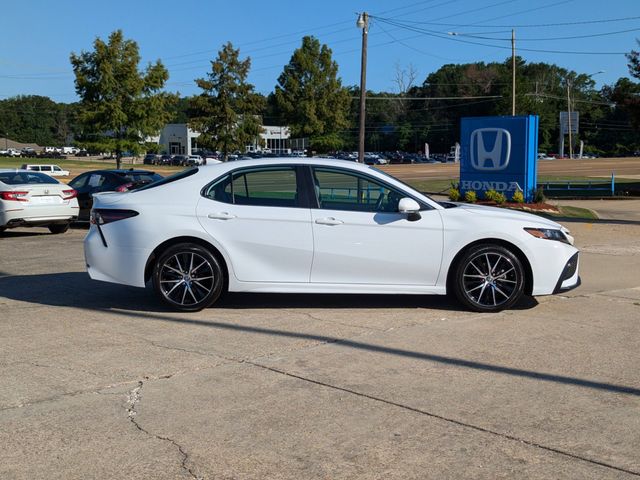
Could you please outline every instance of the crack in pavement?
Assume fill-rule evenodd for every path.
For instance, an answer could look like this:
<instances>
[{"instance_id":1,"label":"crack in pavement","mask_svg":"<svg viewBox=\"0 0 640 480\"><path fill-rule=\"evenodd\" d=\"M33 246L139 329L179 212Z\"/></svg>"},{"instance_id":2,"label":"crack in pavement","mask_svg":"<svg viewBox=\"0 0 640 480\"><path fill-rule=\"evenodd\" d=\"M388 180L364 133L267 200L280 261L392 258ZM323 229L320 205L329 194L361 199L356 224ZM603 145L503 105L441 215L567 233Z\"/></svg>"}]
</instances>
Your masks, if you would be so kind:
<instances>
[{"instance_id":1,"label":"crack in pavement","mask_svg":"<svg viewBox=\"0 0 640 480\"><path fill-rule=\"evenodd\" d=\"M602 461L573 453L554 447L541 444L537 442L469 423L414 407L397 402L336 385L331 384L281 370L276 368L250 361L242 361L242 362L267 371L313 384L326 388L350 394L422 415L461 427L470 429L502 438L508 440L514 441L551 453L563 456L572 459L581 461L620 472L640 477L640 472L618 466Z\"/></svg>"},{"instance_id":2,"label":"crack in pavement","mask_svg":"<svg viewBox=\"0 0 640 480\"><path fill-rule=\"evenodd\" d=\"M176 447L181 456L181 468L193 478L197 480L202 480L203 477L197 476L193 469L187 465L190 459L188 454L181 445L171 438L164 436L155 434L142 427L136 418L138 414L136 407L141 402L142 396L143 381L138 381L138 385L127 394L127 406L126 408L128 420L140 431L153 438L170 443L175 447Z\"/></svg>"}]
</instances>

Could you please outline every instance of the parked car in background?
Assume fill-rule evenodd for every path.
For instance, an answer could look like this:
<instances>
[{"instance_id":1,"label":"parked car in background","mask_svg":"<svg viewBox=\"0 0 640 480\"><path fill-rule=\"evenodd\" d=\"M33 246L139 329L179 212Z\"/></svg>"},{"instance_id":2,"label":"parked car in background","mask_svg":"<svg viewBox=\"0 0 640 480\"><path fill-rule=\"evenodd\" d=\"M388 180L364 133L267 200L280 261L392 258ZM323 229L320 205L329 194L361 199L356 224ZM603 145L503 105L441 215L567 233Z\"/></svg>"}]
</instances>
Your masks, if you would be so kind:
<instances>
[{"instance_id":1,"label":"parked car in background","mask_svg":"<svg viewBox=\"0 0 640 480\"><path fill-rule=\"evenodd\" d=\"M475 311L493 312L513 307L523 295L546 295L578 287L578 252L567 229L550 220L538 216L500 208L436 201L381 171L355 162L324 159L277 158L248 160L185 170L161 181L124 194L95 195L90 228L84 243L87 268L92 279L140 287L151 281L160 299L173 308L193 312L213 304L225 289L233 292L395 294L455 294L463 305Z\"/></svg>"},{"instance_id":2,"label":"parked car in background","mask_svg":"<svg viewBox=\"0 0 640 480\"><path fill-rule=\"evenodd\" d=\"M67 146L63 147L62 146L62 151L61 153L65 154L74 155L78 153L79 151L80 150L76 147Z\"/></svg>"},{"instance_id":3,"label":"parked car in background","mask_svg":"<svg viewBox=\"0 0 640 480\"><path fill-rule=\"evenodd\" d=\"M9 148L7 151L7 155L11 157L19 157L20 155L20 151L14 148Z\"/></svg>"},{"instance_id":4,"label":"parked car in background","mask_svg":"<svg viewBox=\"0 0 640 480\"><path fill-rule=\"evenodd\" d=\"M164 154L160 156L158 162L159 165L171 165L172 163L172 156L168 154Z\"/></svg>"},{"instance_id":5,"label":"parked car in background","mask_svg":"<svg viewBox=\"0 0 640 480\"><path fill-rule=\"evenodd\" d=\"M186 155L174 155L171 159L171 165L176 166L184 166L187 164L188 158Z\"/></svg>"},{"instance_id":6,"label":"parked car in background","mask_svg":"<svg viewBox=\"0 0 640 480\"><path fill-rule=\"evenodd\" d=\"M61 168L57 165L47 164L22 164L21 169L39 172L41 172L54 177L61 176L69 176L70 172Z\"/></svg>"},{"instance_id":7,"label":"parked car in background","mask_svg":"<svg viewBox=\"0 0 640 480\"><path fill-rule=\"evenodd\" d=\"M71 221L76 219L79 211L76 191L67 185L46 174L27 170L5 169L0 169L0 233L4 232L6 229L25 226L46 226L54 234L63 233L68 230Z\"/></svg>"},{"instance_id":8,"label":"parked car in background","mask_svg":"<svg viewBox=\"0 0 640 480\"><path fill-rule=\"evenodd\" d=\"M198 166L203 165L203 158L199 155L189 155L184 164L186 166Z\"/></svg>"},{"instance_id":9,"label":"parked car in background","mask_svg":"<svg viewBox=\"0 0 640 480\"><path fill-rule=\"evenodd\" d=\"M146 154L143 160L143 164L148 165L154 165L158 164L158 155L154 154Z\"/></svg>"},{"instance_id":10,"label":"parked car in background","mask_svg":"<svg viewBox=\"0 0 640 480\"><path fill-rule=\"evenodd\" d=\"M164 177L152 171L128 169L112 170L98 170L86 172L76 177L69 182L69 186L75 189L78 193L78 201L80 209L78 219L85 221L89 219L89 214L93 204L93 195L97 193L106 192L124 192L129 191L159 180Z\"/></svg>"}]
</instances>

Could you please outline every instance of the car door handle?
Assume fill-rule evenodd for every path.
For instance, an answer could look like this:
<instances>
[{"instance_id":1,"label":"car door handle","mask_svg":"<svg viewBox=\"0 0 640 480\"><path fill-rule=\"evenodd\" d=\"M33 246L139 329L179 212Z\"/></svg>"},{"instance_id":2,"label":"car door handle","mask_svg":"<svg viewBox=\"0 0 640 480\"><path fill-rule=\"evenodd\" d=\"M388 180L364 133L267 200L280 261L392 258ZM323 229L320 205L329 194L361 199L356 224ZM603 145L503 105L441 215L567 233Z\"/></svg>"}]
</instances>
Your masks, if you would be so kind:
<instances>
[{"instance_id":1,"label":"car door handle","mask_svg":"<svg viewBox=\"0 0 640 480\"><path fill-rule=\"evenodd\" d=\"M229 220L235 218L236 218L236 216L227 212L220 212L216 213L212 213L208 214L208 218L212 219Z\"/></svg>"},{"instance_id":2,"label":"car door handle","mask_svg":"<svg viewBox=\"0 0 640 480\"><path fill-rule=\"evenodd\" d=\"M335 226L336 225L340 225L344 223L344 222L333 217L329 217L325 218L322 218L314 220L316 224L327 225Z\"/></svg>"}]
</instances>

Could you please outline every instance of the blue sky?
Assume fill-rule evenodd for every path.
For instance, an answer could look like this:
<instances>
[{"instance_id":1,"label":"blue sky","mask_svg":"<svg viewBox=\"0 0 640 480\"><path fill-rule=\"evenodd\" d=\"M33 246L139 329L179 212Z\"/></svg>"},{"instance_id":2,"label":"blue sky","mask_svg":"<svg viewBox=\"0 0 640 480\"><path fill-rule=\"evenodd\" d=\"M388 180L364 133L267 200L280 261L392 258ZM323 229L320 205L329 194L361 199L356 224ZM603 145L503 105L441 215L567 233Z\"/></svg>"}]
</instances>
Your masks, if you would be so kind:
<instances>
[{"instance_id":1,"label":"blue sky","mask_svg":"<svg viewBox=\"0 0 640 480\"><path fill-rule=\"evenodd\" d=\"M305 34L314 35L333 50L344 85L359 84L360 32L355 25L356 12L364 11L403 25L399 27L373 18L369 38L368 89L393 91L396 65L406 69L410 63L418 73L418 83L443 64L478 61L502 61L510 55L509 49L461 42L457 40L510 47L508 29L515 25L518 47L540 50L557 50L577 52L625 52L637 47L635 39L640 37L640 19L594 24L531 27L526 25L587 21L640 16L640 0L448 0L346 1L328 0L309 2L298 0L247 1L161 0L111 0L102 2L73 0L5 0L1 9L0 50L0 99L23 93L45 95L57 101L70 102L76 100L69 54L91 49L96 36L105 38L115 29L123 29L126 37L137 40L144 63L160 58L170 70L170 79L166 89L187 95L198 92L192 79L204 76L221 45L229 40L253 61L249 79L262 94L272 91L278 76ZM518 51L528 61L547 61L585 73L605 71L594 78L599 86L629 75L623 54L589 55ZM622 31L634 31L587 38L548 40L557 37L571 37ZM447 36L449 31L485 37Z\"/></svg>"}]
</instances>

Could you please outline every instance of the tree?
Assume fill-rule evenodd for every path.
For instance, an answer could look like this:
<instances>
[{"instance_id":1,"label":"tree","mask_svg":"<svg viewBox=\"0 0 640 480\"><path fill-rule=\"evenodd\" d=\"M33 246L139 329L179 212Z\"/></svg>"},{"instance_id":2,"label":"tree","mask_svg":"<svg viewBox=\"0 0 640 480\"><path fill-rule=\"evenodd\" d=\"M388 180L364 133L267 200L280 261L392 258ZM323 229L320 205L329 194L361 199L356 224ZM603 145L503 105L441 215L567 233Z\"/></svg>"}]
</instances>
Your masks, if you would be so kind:
<instances>
[{"instance_id":1,"label":"tree","mask_svg":"<svg viewBox=\"0 0 640 480\"><path fill-rule=\"evenodd\" d=\"M203 91L200 95L192 98L191 104L193 117L189 123L202 134L198 140L201 144L221 151L226 161L229 152L242 149L260 134L262 129L259 114L264 107L264 97L254 92L254 86L247 79L251 63L248 57L244 60L240 60L238 51L229 41L218 53L216 60L211 62L211 69L206 78L197 79L196 83Z\"/></svg>"},{"instance_id":2,"label":"tree","mask_svg":"<svg viewBox=\"0 0 640 480\"><path fill-rule=\"evenodd\" d=\"M321 46L319 41L311 36L305 36L302 41L302 46L295 50L290 60L279 77L274 94L275 105L281 117L289 126L294 137L310 137L311 147L321 150L339 148L345 128L349 125L348 116L350 102L349 93L342 85L337 75L338 69L337 63L332 60L332 51L325 45Z\"/></svg>"},{"instance_id":3,"label":"tree","mask_svg":"<svg viewBox=\"0 0 640 480\"><path fill-rule=\"evenodd\" d=\"M57 103L47 97L32 95L19 96L0 101L0 136L5 136L19 142L26 143L33 143L44 146L64 145L72 135L75 128L75 114L76 104L67 104Z\"/></svg>"},{"instance_id":4,"label":"tree","mask_svg":"<svg viewBox=\"0 0 640 480\"><path fill-rule=\"evenodd\" d=\"M70 60L74 71L76 90L81 99L79 119L83 127L82 136L85 146L108 150L116 154L117 167L120 168L122 153L127 150L137 153L144 149L143 142L146 136L158 134L169 118L169 107L177 100L177 96L161 91L170 75L160 60L148 65L144 72L137 70L140 59L138 46L135 41L125 39L121 30L116 30L109 36L107 44L98 37L94 42L94 50L90 52L71 53Z\"/></svg>"}]
</instances>

